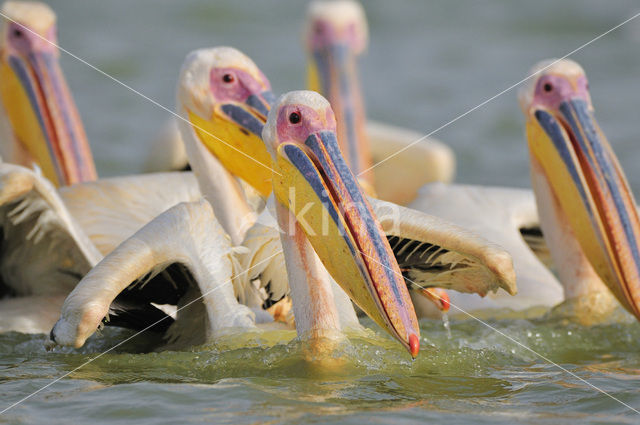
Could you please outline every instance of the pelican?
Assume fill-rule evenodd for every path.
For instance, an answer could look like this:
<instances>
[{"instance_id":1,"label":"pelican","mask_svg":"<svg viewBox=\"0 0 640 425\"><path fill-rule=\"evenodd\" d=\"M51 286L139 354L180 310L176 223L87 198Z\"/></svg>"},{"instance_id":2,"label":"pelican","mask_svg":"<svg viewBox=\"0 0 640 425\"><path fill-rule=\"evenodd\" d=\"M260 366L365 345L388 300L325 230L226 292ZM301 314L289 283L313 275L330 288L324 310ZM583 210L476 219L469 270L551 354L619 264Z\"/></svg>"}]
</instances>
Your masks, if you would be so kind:
<instances>
[{"instance_id":1,"label":"pelican","mask_svg":"<svg viewBox=\"0 0 640 425\"><path fill-rule=\"evenodd\" d=\"M0 136L0 153L4 162L0 164L0 174L7 175L21 172L31 179L42 177L54 185L38 184L39 191L54 187L62 188L57 195L48 194L49 198L60 194L68 211L90 238L116 232L111 245L99 244L100 251L105 254L132 233L118 234L121 227L106 220L98 225L100 216L114 217L125 211L130 211L126 219L120 217L119 222L132 221L138 224L135 230L162 211L178 202L196 199L200 196L195 179L188 174L175 175L159 174L154 177L132 177L98 180L89 144L78 112L68 88L58 61L59 53L56 43L56 16L49 6L36 2L9 2L2 5L3 22L0 43L0 128L3 132ZM6 182L13 179L5 179L3 190L13 193L20 191L6 187ZM17 169L6 163L22 165L25 169ZM28 169L35 166L38 170L35 174ZM146 215L140 212L144 204ZM139 200L144 195L144 203ZM121 206L114 203L115 198Z\"/></svg>"},{"instance_id":2,"label":"pelican","mask_svg":"<svg viewBox=\"0 0 640 425\"><path fill-rule=\"evenodd\" d=\"M0 128L3 132L0 136L0 152L4 162L0 164L0 175L5 176L2 180L3 204L17 202L19 197L30 196L32 200L59 197L64 201L54 208L53 214L60 214L60 209L68 209L66 214L74 219L94 243L96 237L99 251L104 255L133 232L122 232L136 224L135 230L167 208L179 202L196 199L200 196L195 179L189 174L117 178L98 181L91 152L79 114L68 88L58 61L59 52L56 46L56 15L46 4L35 2L5 2L2 7L3 21L0 42ZM23 182L27 180L40 180L33 190L55 192L55 187L62 188L56 193L32 193L23 187L8 187L9 182ZM111 243L105 243L105 235L115 234ZM9 164L20 164L24 168L17 168ZM36 173L29 169L33 166L37 168ZM39 208L30 208L35 213Z\"/></svg>"},{"instance_id":3,"label":"pelican","mask_svg":"<svg viewBox=\"0 0 640 425\"><path fill-rule=\"evenodd\" d=\"M507 300L499 294L484 301L471 297L452 295L452 304L477 308L503 307L507 304L519 310L541 305L550 307L564 301L562 312L583 323L597 322L608 315L619 304L639 318L640 282L638 278L638 233L640 226L633 196L616 156L596 122L585 72L576 62L567 59L542 61L531 72L540 74L520 91L519 100L527 121L526 128L530 157L533 192L515 189L436 185L424 188L419 199L410 206L416 209L440 216L490 237L513 255L520 294ZM559 279L546 269L544 263L553 265Z\"/></svg>"},{"instance_id":4,"label":"pelican","mask_svg":"<svg viewBox=\"0 0 640 425\"><path fill-rule=\"evenodd\" d=\"M513 294L515 286L510 256L499 248L469 233L428 216L366 197L340 153L337 140L335 117L327 100L315 92L297 91L281 96L269 113L262 135L272 160L273 169L271 201L280 231L281 252L266 258L265 265L278 255L283 255L298 337L309 341L313 352L324 352L333 345L326 342L347 331L361 330L351 299L379 325L394 337L415 357L419 349L419 326L403 277L410 276L413 282L443 285L459 290L483 293L502 288ZM231 283L239 275L246 275L251 271L243 266L234 274L231 248L207 201L181 204L165 212L119 246L86 275L65 301L60 318L49 335L56 344L79 347L104 321L144 329L157 325L158 316L166 322L161 327L171 347L213 340L227 333L254 327L255 320L250 309L238 303ZM152 304L176 304L179 308L174 322L160 313ZM155 283L153 277L170 269L174 271L173 285ZM386 208L391 209L381 223L375 217ZM397 207L401 210L396 217L392 214Z\"/></svg>"},{"instance_id":5,"label":"pelican","mask_svg":"<svg viewBox=\"0 0 640 425\"><path fill-rule=\"evenodd\" d=\"M203 196L212 204L217 218L235 245L241 244L247 231L255 221L258 212L264 205L264 200L271 192L272 169L270 156L261 138L261 132L274 97L268 80L252 60L238 50L228 47L196 50L188 55L182 68L177 90L177 111L181 118L177 124L192 168L197 179Z\"/></svg>"},{"instance_id":6,"label":"pelican","mask_svg":"<svg viewBox=\"0 0 640 425\"><path fill-rule=\"evenodd\" d=\"M455 173L455 156L447 145L435 139L424 140L421 134L407 129L372 121L367 122L358 77L357 56L364 51L368 42L367 21L361 5L355 1L345 0L332 1L314 1L309 5L304 34L304 41L309 57L308 72L309 88L322 94L330 101L336 113L343 155L356 174L363 173L360 181L369 193L376 193L379 198L398 204L405 205L416 197L417 190L426 183L434 181L451 182ZM152 142L154 147L164 147L151 149L146 168L150 171L185 168L188 156L182 155L183 161L178 160L181 150L180 132L175 124L167 124ZM418 144L406 147L417 140L423 140ZM373 164L383 160L377 167L371 168ZM165 152L177 152L170 155Z\"/></svg>"},{"instance_id":7,"label":"pelican","mask_svg":"<svg viewBox=\"0 0 640 425\"><path fill-rule=\"evenodd\" d=\"M326 96L336 113L340 147L353 172L358 176L360 183L369 194L400 204L405 204L415 198L417 189L430 181L451 181L455 167L453 154L447 146L436 140L427 140L408 149L406 145L422 138L420 134L378 123L367 123L363 99L361 93L357 63L358 57L366 49L368 42L368 27L366 17L361 4L353 0L316 0L309 4L305 26L305 45L308 55L308 82L310 88ZM431 302L440 299L447 300L449 295L444 291L434 293L418 290L410 292L414 303L420 307L417 311L420 316L439 316L441 312L431 309ZM426 303L416 296L423 295L427 297ZM374 170L373 162L383 161Z\"/></svg>"},{"instance_id":8,"label":"pelican","mask_svg":"<svg viewBox=\"0 0 640 425\"><path fill-rule=\"evenodd\" d=\"M0 154L3 160L30 166L38 162L41 173L7 163L0 163L0 216L3 236L0 269L2 280L0 287L0 331L15 330L25 332L43 332L56 316L50 313L59 309L64 298L83 274L99 261L101 255L67 210L54 185L68 184L95 179L96 174L86 137L57 60L57 51L34 35L23 26L55 42L55 16L49 7L40 3L8 2L2 5L1 13L14 21L4 19L0 44Z\"/></svg>"},{"instance_id":9,"label":"pelican","mask_svg":"<svg viewBox=\"0 0 640 425\"><path fill-rule=\"evenodd\" d=\"M95 180L97 176L88 141L78 113L58 62L59 53L56 46L56 16L46 4L10 1L3 4L1 13L9 19L3 18L3 29L0 44L2 59L0 66L0 95L4 112L2 128L9 134L3 134L0 152L3 160L29 167L34 163L38 164L45 176L57 186Z\"/></svg>"},{"instance_id":10,"label":"pelican","mask_svg":"<svg viewBox=\"0 0 640 425\"><path fill-rule=\"evenodd\" d=\"M422 134L376 122L367 123L363 99L360 86L357 60L368 45L368 27L365 13L360 3L354 0L315 0L309 4L305 28L305 44L308 55L308 74L309 88L323 94L330 102L336 114L342 151L352 169L370 193L376 193L379 198L403 205L414 199L418 189L426 183L435 181L448 182L453 179L455 168L455 159L451 149L440 141L429 139L407 148L413 142L422 139ZM384 160L373 169L373 164Z\"/></svg>"}]
</instances>

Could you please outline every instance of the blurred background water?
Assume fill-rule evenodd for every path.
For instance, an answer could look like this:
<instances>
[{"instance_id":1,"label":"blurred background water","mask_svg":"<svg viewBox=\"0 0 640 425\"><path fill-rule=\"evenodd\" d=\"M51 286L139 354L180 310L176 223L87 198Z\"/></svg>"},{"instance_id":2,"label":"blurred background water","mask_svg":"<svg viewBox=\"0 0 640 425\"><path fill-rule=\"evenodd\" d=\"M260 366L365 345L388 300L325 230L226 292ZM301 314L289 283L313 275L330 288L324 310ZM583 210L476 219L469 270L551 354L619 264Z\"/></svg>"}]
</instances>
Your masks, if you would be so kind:
<instances>
[{"instance_id":1,"label":"blurred background water","mask_svg":"<svg viewBox=\"0 0 640 425\"><path fill-rule=\"evenodd\" d=\"M476 322L453 321L451 340L439 322L423 322L424 350L416 363L383 336L353 341L340 352L346 363L341 373L323 375L303 367L298 343L285 341L292 335L280 335L278 344L257 341L251 349L208 347L188 353L125 354L136 347L124 347L120 353L106 355L1 417L0 423L173 423L177 422L254 423L382 423L415 424L429 421L453 423L638 423L638 415ZM544 58L562 56L640 11L640 4L631 0L592 1L578 0L463 0L397 1L365 0L370 26L370 46L360 65L369 117L428 133L525 77L531 65ZM276 93L305 87L305 57L300 38L306 3L294 0L245 1L167 0L136 0L86 1L58 0L49 2L58 14L61 46L172 110L175 84L184 55L195 48L219 45L233 45L251 56L270 79ZM636 408L640 408L640 326L633 321L583 328L556 320L492 320L492 325ZM62 65L84 120L100 175L107 176L139 172L151 146L148 142L170 115L71 57L62 54ZM640 17L572 56L586 68L598 119L618 155L636 193L640 190L640 148ZM434 135L454 148L458 161L458 182L529 187L528 162L521 114L514 89ZM76 367L122 338L123 333L107 332L82 351L43 352L44 336L0 335L0 409Z\"/></svg>"}]
</instances>

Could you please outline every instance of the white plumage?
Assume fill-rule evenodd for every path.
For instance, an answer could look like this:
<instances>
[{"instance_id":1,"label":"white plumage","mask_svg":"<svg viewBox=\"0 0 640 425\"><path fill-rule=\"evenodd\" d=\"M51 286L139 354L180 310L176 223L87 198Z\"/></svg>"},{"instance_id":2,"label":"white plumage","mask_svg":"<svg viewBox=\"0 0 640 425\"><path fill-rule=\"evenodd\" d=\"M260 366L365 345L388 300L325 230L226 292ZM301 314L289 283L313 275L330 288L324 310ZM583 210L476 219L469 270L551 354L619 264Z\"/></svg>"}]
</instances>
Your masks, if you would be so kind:
<instances>
[{"instance_id":1,"label":"white plumage","mask_svg":"<svg viewBox=\"0 0 640 425\"><path fill-rule=\"evenodd\" d=\"M107 178L59 189L59 193L70 213L104 256L142 226L169 208L181 202L197 201L201 196L197 181L192 172L168 172L163 173Z\"/></svg>"},{"instance_id":2,"label":"white plumage","mask_svg":"<svg viewBox=\"0 0 640 425\"><path fill-rule=\"evenodd\" d=\"M505 309L522 310L537 306L551 307L563 301L564 297L562 286L542 260L549 261L548 252L540 231L537 210L532 191L523 189L462 185L430 184L420 190L418 199L411 203L410 207L426 213L435 215L472 231L497 244L511 254L518 283L518 294L514 297L507 296L503 293L492 294L483 299L473 295L451 294L451 303L466 310L485 309Z\"/></svg>"}]
</instances>

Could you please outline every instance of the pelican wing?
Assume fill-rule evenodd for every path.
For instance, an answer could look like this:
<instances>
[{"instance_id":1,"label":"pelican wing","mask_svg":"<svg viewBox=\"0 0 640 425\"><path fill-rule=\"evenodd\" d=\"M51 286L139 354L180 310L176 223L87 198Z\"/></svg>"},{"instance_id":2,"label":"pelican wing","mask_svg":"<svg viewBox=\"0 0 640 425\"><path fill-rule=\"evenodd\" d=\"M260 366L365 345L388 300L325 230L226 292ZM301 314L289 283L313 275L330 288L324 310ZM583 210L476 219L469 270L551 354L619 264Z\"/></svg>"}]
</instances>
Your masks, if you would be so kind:
<instances>
[{"instance_id":1,"label":"pelican wing","mask_svg":"<svg viewBox=\"0 0 640 425\"><path fill-rule=\"evenodd\" d=\"M105 255L147 223L163 212L181 202L192 202L198 200L201 196L197 181L191 172L172 172L101 179L93 182L78 184L60 189L60 194L72 215L100 251Z\"/></svg>"},{"instance_id":2,"label":"pelican wing","mask_svg":"<svg viewBox=\"0 0 640 425\"><path fill-rule=\"evenodd\" d=\"M518 295L512 298L504 293L491 294L485 299L461 294L451 300L469 309L502 308L506 307L516 310L521 310L541 305L550 306L556 305L564 299L563 289L555 276L540 260L538 256L546 250L541 243L536 243L536 252L532 251L529 244L533 245L532 240L541 241L541 232L536 231L539 222L535 199L531 190L509 188L435 183L427 185L421 189L418 198L408 207L438 217L474 232L484 238L498 244L512 255L518 283ZM526 234L527 243L522 235Z\"/></svg>"},{"instance_id":3,"label":"pelican wing","mask_svg":"<svg viewBox=\"0 0 640 425\"><path fill-rule=\"evenodd\" d=\"M241 258L242 269L247 271L237 283L236 289L240 302L254 308L261 308L266 310L289 294L289 286L280 237L274 223L265 224L259 220L247 233L243 245L246 249Z\"/></svg>"},{"instance_id":4,"label":"pelican wing","mask_svg":"<svg viewBox=\"0 0 640 425\"><path fill-rule=\"evenodd\" d=\"M193 203L182 203L164 212L122 243L87 274L65 301L60 318L50 334L55 342L63 345L82 346L88 337L103 323L140 329L156 326L155 330L166 332L165 338L170 345L180 347L199 344L223 334L232 328L253 326L253 315L249 309L237 303L233 290L233 251L227 237L221 229L208 202L203 200ZM176 310L175 318L168 318L166 305Z\"/></svg>"},{"instance_id":5,"label":"pelican wing","mask_svg":"<svg viewBox=\"0 0 640 425\"><path fill-rule=\"evenodd\" d=\"M77 225L51 183L37 172L17 165L0 163L0 222L2 233L0 264L0 296L13 295L17 296L67 294L90 268L98 262L102 257L81 228Z\"/></svg>"},{"instance_id":6,"label":"pelican wing","mask_svg":"<svg viewBox=\"0 0 640 425\"><path fill-rule=\"evenodd\" d=\"M516 293L515 276L511 256L497 245L493 244L471 232L432 216L387 202L371 199L372 206L385 232L407 282L410 286L431 287L440 287L466 293L476 293L484 297L490 291L494 292L501 288L512 295Z\"/></svg>"}]
</instances>

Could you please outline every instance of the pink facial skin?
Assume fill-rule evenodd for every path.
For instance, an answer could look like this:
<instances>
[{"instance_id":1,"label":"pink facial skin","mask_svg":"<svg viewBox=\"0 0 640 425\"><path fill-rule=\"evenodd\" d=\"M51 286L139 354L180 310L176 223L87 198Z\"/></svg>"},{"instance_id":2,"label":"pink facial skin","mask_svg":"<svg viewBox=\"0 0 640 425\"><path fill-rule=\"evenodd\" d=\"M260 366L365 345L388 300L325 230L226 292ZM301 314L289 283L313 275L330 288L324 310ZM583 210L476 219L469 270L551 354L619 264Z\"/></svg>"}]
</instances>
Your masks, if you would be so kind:
<instances>
[{"instance_id":1,"label":"pink facial skin","mask_svg":"<svg viewBox=\"0 0 640 425\"><path fill-rule=\"evenodd\" d=\"M7 26L6 41L4 54L27 56L30 53L40 52L41 53L52 53L57 57L59 53L55 45L57 42L56 32L57 34L56 26L52 25L47 31L44 39L38 34L31 31L24 26L14 22L10 22Z\"/></svg>"},{"instance_id":2,"label":"pink facial skin","mask_svg":"<svg viewBox=\"0 0 640 425\"><path fill-rule=\"evenodd\" d=\"M210 73L210 85L211 91L217 101L226 101L245 102L250 95L258 95L263 92L271 90L270 84L264 75L260 71L260 81L256 80L252 75L245 71L234 68L229 67L225 68L213 68Z\"/></svg>"},{"instance_id":3,"label":"pink facial skin","mask_svg":"<svg viewBox=\"0 0 640 425\"><path fill-rule=\"evenodd\" d=\"M575 82L575 87L566 77L551 74L542 76L538 81L536 87L532 106L543 107L552 110L557 110L562 102L566 101L573 98L579 98L584 100L589 104L591 103L588 88L588 84L586 76L579 76Z\"/></svg>"},{"instance_id":4,"label":"pink facial skin","mask_svg":"<svg viewBox=\"0 0 640 425\"><path fill-rule=\"evenodd\" d=\"M353 52L359 52L363 50L365 42L362 38L358 36L356 29L356 24L352 22L348 24L345 28L336 28L329 22L322 20L316 19L311 26L311 31L308 38L310 49L313 51L323 50L337 44L342 44L350 46Z\"/></svg>"},{"instance_id":5,"label":"pink facial skin","mask_svg":"<svg viewBox=\"0 0 640 425\"><path fill-rule=\"evenodd\" d=\"M293 104L282 106L278 112L277 127L278 139L279 143L290 142L304 143L309 135L323 131L336 131L336 124L335 117L331 108L327 108L325 112L325 117L323 120L319 111L304 105L298 105ZM292 114L297 114L300 118L299 123L292 122Z\"/></svg>"}]
</instances>

